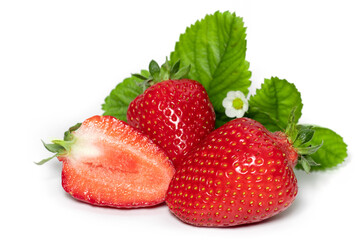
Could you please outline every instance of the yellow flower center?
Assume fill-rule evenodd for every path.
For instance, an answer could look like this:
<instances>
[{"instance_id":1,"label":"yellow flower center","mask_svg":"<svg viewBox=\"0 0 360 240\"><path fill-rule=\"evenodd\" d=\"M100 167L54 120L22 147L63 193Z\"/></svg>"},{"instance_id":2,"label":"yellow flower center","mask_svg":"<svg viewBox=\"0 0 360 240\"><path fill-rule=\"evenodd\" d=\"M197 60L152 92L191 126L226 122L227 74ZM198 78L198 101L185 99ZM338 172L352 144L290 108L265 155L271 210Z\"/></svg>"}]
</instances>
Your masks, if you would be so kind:
<instances>
[{"instance_id":1,"label":"yellow flower center","mask_svg":"<svg viewBox=\"0 0 360 240\"><path fill-rule=\"evenodd\" d=\"M242 100L239 98L235 98L233 101L232 106L237 110L242 109L244 104Z\"/></svg>"}]
</instances>

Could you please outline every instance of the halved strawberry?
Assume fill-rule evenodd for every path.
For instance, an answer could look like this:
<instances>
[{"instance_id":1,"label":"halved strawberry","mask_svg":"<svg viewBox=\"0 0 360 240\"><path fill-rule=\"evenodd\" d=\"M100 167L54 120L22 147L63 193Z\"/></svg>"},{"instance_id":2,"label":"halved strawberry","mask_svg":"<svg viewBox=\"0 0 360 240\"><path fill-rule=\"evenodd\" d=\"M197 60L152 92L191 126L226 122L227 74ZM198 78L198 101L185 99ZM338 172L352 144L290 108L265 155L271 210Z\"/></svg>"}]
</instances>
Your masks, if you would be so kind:
<instances>
[{"instance_id":1,"label":"halved strawberry","mask_svg":"<svg viewBox=\"0 0 360 240\"><path fill-rule=\"evenodd\" d=\"M126 208L150 206L158 204L164 201L166 190L175 171L165 152L139 131L122 121L110 116L95 116L85 120L82 124L65 133L64 140L54 140L52 144L44 144L47 149L55 154L63 164L62 175L62 185L65 191L77 199L95 205ZM40 161L41 165L52 158Z\"/></svg>"}]
</instances>

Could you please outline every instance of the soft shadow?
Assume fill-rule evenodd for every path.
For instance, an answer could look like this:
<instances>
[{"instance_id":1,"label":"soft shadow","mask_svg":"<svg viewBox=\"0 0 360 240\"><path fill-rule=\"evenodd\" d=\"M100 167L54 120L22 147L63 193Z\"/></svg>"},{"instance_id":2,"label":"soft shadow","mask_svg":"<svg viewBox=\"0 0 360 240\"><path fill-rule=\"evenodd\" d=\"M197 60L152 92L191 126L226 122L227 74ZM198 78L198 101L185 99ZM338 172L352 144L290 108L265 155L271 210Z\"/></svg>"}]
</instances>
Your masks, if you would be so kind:
<instances>
[{"instance_id":1,"label":"soft shadow","mask_svg":"<svg viewBox=\"0 0 360 240\"><path fill-rule=\"evenodd\" d=\"M264 222L273 222L280 221L283 219L290 218L290 216L294 214L298 214L298 212L300 212L304 205L302 200L299 197L297 200L296 198L292 205L287 208L287 209L280 213L270 218L265 220Z\"/></svg>"},{"instance_id":2,"label":"soft shadow","mask_svg":"<svg viewBox=\"0 0 360 240\"><path fill-rule=\"evenodd\" d=\"M321 188L323 184L324 179L329 177L333 174L335 174L340 171L352 164L352 157L350 153L348 153L348 156L343 163L340 164L329 169L323 170L316 170L309 172L311 173L306 173L305 171L296 169L294 171L298 181L299 191L300 192L302 187L303 188L308 189L312 189Z\"/></svg>"},{"instance_id":3,"label":"soft shadow","mask_svg":"<svg viewBox=\"0 0 360 240\"><path fill-rule=\"evenodd\" d=\"M267 224L271 222L281 221L284 218L288 218L293 214L297 214L298 210L299 212L302 206L303 206L302 201L299 199L294 201L292 205L282 212L274 216L264 220L257 222L245 224L234 226L225 226L221 227L211 226L197 226L184 222L175 216L169 209L168 213L172 215L170 216L175 219L181 223L185 223L187 226L202 229L210 228L221 229L230 229L251 228L258 225L260 225Z\"/></svg>"},{"instance_id":4,"label":"soft shadow","mask_svg":"<svg viewBox=\"0 0 360 240\"><path fill-rule=\"evenodd\" d=\"M165 202L160 203L156 205L144 207L127 207L129 208L121 207L113 207L109 206L95 205L81 200L73 197L68 193L64 191L63 190L63 195L68 199L71 201L75 201L77 205L78 204L80 204L82 206L97 210L98 209L103 209L111 211L134 211L139 210L143 211L155 209L164 207L166 206Z\"/></svg>"},{"instance_id":5,"label":"soft shadow","mask_svg":"<svg viewBox=\"0 0 360 240\"><path fill-rule=\"evenodd\" d=\"M49 165L50 165L49 168L51 172L51 175L54 176L58 177L62 170L62 162L58 161L56 157L55 159L53 159Z\"/></svg>"}]
</instances>

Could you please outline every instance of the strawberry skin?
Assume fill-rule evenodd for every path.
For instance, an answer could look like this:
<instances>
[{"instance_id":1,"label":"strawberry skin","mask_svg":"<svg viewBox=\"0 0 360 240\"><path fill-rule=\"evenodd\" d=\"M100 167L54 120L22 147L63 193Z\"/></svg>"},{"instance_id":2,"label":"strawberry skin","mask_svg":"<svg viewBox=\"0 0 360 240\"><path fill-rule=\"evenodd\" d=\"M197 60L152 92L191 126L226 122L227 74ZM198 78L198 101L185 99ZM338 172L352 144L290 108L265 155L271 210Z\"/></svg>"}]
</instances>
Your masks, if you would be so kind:
<instances>
[{"instance_id":1,"label":"strawberry skin","mask_svg":"<svg viewBox=\"0 0 360 240\"><path fill-rule=\"evenodd\" d=\"M62 176L62 185L65 191L75 198L93 205L106 206L124 208L142 207L155 205L164 201L166 191L175 170L171 162L162 149L155 144L147 137L137 130L122 121L110 116L94 116L84 121L78 129L72 132L72 140L70 143L69 151L58 155L58 159L63 163Z\"/></svg>"},{"instance_id":2,"label":"strawberry skin","mask_svg":"<svg viewBox=\"0 0 360 240\"><path fill-rule=\"evenodd\" d=\"M176 168L180 165L183 157L188 153L190 149L201 141L208 133L214 129L215 123L215 112L207 94L203 86L199 83L193 80L185 79L179 80L168 80L160 82L150 87L130 103L127 113L127 120L130 125L139 129L156 143L163 148Z\"/></svg>"},{"instance_id":3,"label":"strawberry skin","mask_svg":"<svg viewBox=\"0 0 360 240\"><path fill-rule=\"evenodd\" d=\"M177 170L170 184L166 197L166 202L171 212L184 222L198 226L221 227L232 226L262 221L281 212L291 205L297 195L297 180L292 169L297 159L297 154L283 135L269 132L264 126L254 120L246 118L240 118L231 121L209 134L202 142L185 157L183 163Z\"/></svg>"}]
</instances>

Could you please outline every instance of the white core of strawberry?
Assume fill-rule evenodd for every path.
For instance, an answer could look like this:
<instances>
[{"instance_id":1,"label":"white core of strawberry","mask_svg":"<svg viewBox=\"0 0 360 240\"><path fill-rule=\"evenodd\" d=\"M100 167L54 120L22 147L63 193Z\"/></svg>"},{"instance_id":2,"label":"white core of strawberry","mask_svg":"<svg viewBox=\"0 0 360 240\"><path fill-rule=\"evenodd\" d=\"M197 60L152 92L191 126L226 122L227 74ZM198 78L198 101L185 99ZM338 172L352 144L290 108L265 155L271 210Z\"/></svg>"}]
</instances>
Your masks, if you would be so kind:
<instances>
[{"instance_id":1,"label":"white core of strawberry","mask_svg":"<svg viewBox=\"0 0 360 240\"><path fill-rule=\"evenodd\" d=\"M94 158L99 157L102 153L101 151L95 143L96 143L96 136L92 135L91 137L87 135L88 136L81 136L81 135L75 137L75 143L72 145L69 157L75 161L80 161L83 159Z\"/></svg>"},{"instance_id":2,"label":"white core of strawberry","mask_svg":"<svg viewBox=\"0 0 360 240\"><path fill-rule=\"evenodd\" d=\"M106 132L107 130L92 126L88 126L85 128L79 128L77 131L73 132L74 142L68 155L68 159L74 164L81 163L89 163L94 166L100 166L126 173L139 174L144 176L148 175L152 178L156 179L158 177L152 173L148 174L148 170L146 166L160 166L161 162L159 162L158 150L154 148L145 136L137 136L137 134L130 131L130 127L118 129L122 134L114 134L118 137L109 136ZM165 173L162 173L158 175L162 178ZM138 163L141 158L141 164ZM169 176L170 179L173 176Z\"/></svg>"}]
</instances>

